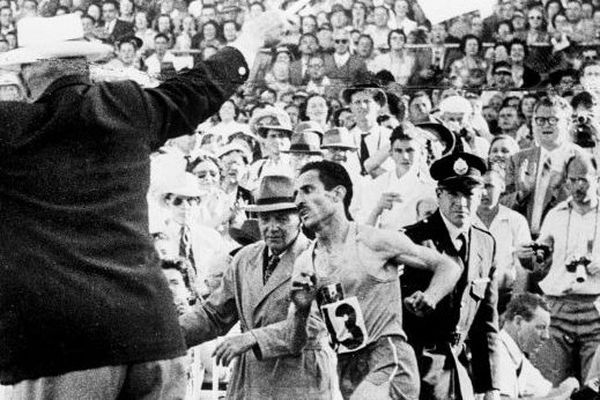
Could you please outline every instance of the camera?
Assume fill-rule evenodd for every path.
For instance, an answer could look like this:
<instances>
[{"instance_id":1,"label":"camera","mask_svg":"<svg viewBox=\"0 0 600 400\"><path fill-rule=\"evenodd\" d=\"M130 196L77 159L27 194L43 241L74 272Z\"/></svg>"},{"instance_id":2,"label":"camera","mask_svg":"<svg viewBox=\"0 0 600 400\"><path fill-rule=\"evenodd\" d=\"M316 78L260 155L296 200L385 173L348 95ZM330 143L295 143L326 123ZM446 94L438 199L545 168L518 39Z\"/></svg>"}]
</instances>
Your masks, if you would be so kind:
<instances>
[{"instance_id":1,"label":"camera","mask_svg":"<svg viewBox=\"0 0 600 400\"><path fill-rule=\"evenodd\" d=\"M574 124L572 128L572 134L573 142L581 147L586 148L591 148L595 147L598 134L597 130L591 122L591 120L588 116L582 115L577 115L574 119Z\"/></svg>"},{"instance_id":2,"label":"camera","mask_svg":"<svg viewBox=\"0 0 600 400\"><path fill-rule=\"evenodd\" d=\"M587 271L586 267L592 262L586 256L580 256L582 257L576 258L571 261L565 266L568 272L576 274L576 281L579 283L585 282L587 278Z\"/></svg>"},{"instance_id":3,"label":"camera","mask_svg":"<svg viewBox=\"0 0 600 400\"><path fill-rule=\"evenodd\" d=\"M549 257L551 253L551 249L548 245L536 243L534 243L530 245L530 248L535 252L536 256L535 255L537 264L538 263L542 263Z\"/></svg>"}]
</instances>

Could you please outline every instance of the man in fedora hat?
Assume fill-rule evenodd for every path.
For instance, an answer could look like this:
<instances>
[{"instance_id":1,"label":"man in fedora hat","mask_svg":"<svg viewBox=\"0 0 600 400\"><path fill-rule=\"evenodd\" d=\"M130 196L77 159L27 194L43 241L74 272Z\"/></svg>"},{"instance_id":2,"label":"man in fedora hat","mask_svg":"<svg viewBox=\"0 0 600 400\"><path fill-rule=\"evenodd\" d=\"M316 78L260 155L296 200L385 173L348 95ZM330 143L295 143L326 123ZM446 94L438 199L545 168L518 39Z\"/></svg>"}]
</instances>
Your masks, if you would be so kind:
<instances>
[{"instance_id":1,"label":"man in fedora hat","mask_svg":"<svg viewBox=\"0 0 600 400\"><path fill-rule=\"evenodd\" d=\"M421 374L421 400L463 399L474 399L474 393L485 393L485 399L498 399L497 350L498 318L497 307L497 281L495 271L495 243L491 234L473 225L482 190L482 177L486 170L485 160L465 152L458 146L455 151L434 162L430 168L430 176L437 181L436 193L438 202L438 210L430 217L406 228L405 232L414 242L429 246L454 258L464 268L461 277L453 291L442 299L433 314L423 317L417 316L410 312L412 307L409 296L416 290L421 290L430 282L430 276L410 267L406 267L402 280L402 294L404 298L404 326L409 340L416 352ZM467 372L465 340L469 341L471 353L472 384Z\"/></svg>"},{"instance_id":2,"label":"man in fedora hat","mask_svg":"<svg viewBox=\"0 0 600 400\"><path fill-rule=\"evenodd\" d=\"M322 342L324 335L313 334L305 347L297 347L290 341L286 321L289 305L289 288L293 265L298 255L308 248L310 242L300 231L300 221L294 200L294 185L290 177L283 176L265 176L256 196L256 204L247 209L258 214L258 223L262 240L241 249L234 257L222 280L220 287L208 297L205 302L180 318L188 346L194 346L227 333L236 322L240 321L242 334L227 337L217 346L214 355L226 365L237 357L228 389L227 399L331 399L333 395L333 354L327 344ZM324 326L317 325L312 321L301 327L312 332L324 333Z\"/></svg>"},{"instance_id":3,"label":"man in fedora hat","mask_svg":"<svg viewBox=\"0 0 600 400\"><path fill-rule=\"evenodd\" d=\"M300 169L309 162L322 159L322 152L320 146L320 138L318 134L307 130L293 134L291 142L290 149L283 152L291 155L291 164L295 172L296 177L299 173Z\"/></svg>"},{"instance_id":4,"label":"man in fedora hat","mask_svg":"<svg viewBox=\"0 0 600 400\"><path fill-rule=\"evenodd\" d=\"M148 231L146 194L149 186L150 153L171 137L193 133L195 125L217 111L222 103L245 81L252 52L263 45L269 29L278 28L283 18L275 14L259 22L250 22L237 44L243 51L228 46L205 62L154 89L143 89L132 81L91 84L88 75L88 59L106 54L112 47L83 41L82 21L75 13L51 18L25 18L18 22L19 48L0 55L0 66L20 68L31 103L0 102L0 122L5 128L0 135L0 196L2 224L1 232L0 329L0 384L13 385L14 399L125 398L181 398L185 390L185 345L166 280L163 276Z\"/></svg>"},{"instance_id":5,"label":"man in fedora hat","mask_svg":"<svg viewBox=\"0 0 600 400\"><path fill-rule=\"evenodd\" d=\"M306 164L296 182L296 201L303 226L316 232L316 241L298 259L294 267L292 300L298 311L288 320L297 322L303 318L324 320L332 343L338 355L338 370L341 391L345 399L417 399L419 394L419 375L414 352L406 340L402 325L402 311L399 306L400 292L398 264L404 264L424 269L433 274L431 286L421 292L413 294L412 300L417 312L429 313L441 298L451 292L461 273L457 264L436 252L413 243L402 233L357 224L349 219L348 211L353 195L353 185L346 171L336 163L323 161ZM313 301L315 283L319 288L316 305ZM303 339L293 335L290 340L293 344ZM300 333L307 337L307 333L291 329L292 334Z\"/></svg>"}]
</instances>

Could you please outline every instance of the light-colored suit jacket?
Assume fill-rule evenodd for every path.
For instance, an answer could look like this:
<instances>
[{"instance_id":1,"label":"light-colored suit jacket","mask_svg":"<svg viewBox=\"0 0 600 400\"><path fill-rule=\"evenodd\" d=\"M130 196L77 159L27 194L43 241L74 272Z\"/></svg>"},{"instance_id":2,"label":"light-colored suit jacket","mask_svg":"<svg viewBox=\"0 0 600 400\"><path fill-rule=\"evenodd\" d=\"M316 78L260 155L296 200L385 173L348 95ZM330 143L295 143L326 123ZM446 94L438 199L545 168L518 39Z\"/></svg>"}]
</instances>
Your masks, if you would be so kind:
<instances>
[{"instance_id":1,"label":"light-colored suit jacket","mask_svg":"<svg viewBox=\"0 0 600 400\"><path fill-rule=\"evenodd\" d=\"M502 204L519 212L526 216L529 225L531 226L532 213L535 196L535 189L529 192L525 191L520 182L519 176L521 167L526 159L529 163L529 175L539 176L537 170L541 154L541 147L535 146L520 151L513 155L508 162L506 172L506 188L505 193L502 198ZM542 205L542 218L554 206L568 197L565 185L565 181L562 169L559 173L557 168L553 167ZM565 144L568 146L567 153L573 155L577 151L578 146L571 144Z\"/></svg>"},{"instance_id":2,"label":"light-colored suit jacket","mask_svg":"<svg viewBox=\"0 0 600 400\"><path fill-rule=\"evenodd\" d=\"M293 346L289 341L289 327L287 317L290 310L290 283L295 259L311 243L301 233L291 248L285 252L270 279L263 286L263 268L265 252L265 243L261 241L243 248L234 258L223 278L221 286L201 305L195 306L192 312L181 317L180 322L184 329L188 346L196 345L224 334L239 320L243 334L254 336L258 343L252 350L239 357L234 367L228 390L227 399L331 399L334 373L334 353L326 345L325 329L321 322L311 317L308 321L309 340L299 354L294 354Z\"/></svg>"}]
</instances>

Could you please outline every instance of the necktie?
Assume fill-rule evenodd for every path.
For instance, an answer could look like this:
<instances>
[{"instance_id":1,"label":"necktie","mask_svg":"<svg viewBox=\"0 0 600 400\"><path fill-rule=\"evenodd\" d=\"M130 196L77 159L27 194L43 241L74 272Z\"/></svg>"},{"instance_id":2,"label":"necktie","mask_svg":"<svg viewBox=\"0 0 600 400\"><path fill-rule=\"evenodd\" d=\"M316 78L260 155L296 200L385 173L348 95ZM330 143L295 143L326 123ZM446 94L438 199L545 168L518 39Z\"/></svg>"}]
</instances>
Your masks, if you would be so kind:
<instances>
[{"instance_id":1,"label":"necktie","mask_svg":"<svg viewBox=\"0 0 600 400\"><path fill-rule=\"evenodd\" d=\"M465 266L467 265L467 244L465 236L462 232L461 234L458 235L457 240L460 241L461 245L459 249L458 250L458 254L462 261Z\"/></svg>"},{"instance_id":2,"label":"necktie","mask_svg":"<svg viewBox=\"0 0 600 400\"><path fill-rule=\"evenodd\" d=\"M532 233L538 234L539 232L542 220L542 216L547 189L549 184L551 168L551 157L547 154L542 164L540 162L540 170L538 171L534 196L534 203L532 208L531 225Z\"/></svg>"},{"instance_id":3,"label":"necktie","mask_svg":"<svg viewBox=\"0 0 600 400\"><path fill-rule=\"evenodd\" d=\"M361 133L360 147L360 151L359 155L361 166L363 173L365 172L364 163L369 157L369 152L365 139L369 134L370 133L363 133L362 135Z\"/></svg>"},{"instance_id":4,"label":"necktie","mask_svg":"<svg viewBox=\"0 0 600 400\"><path fill-rule=\"evenodd\" d=\"M273 273L278 264L280 260L279 256L275 255L272 255L269 259L269 260L263 271L263 285L265 285Z\"/></svg>"},{"instance_id":5,"label":"necktie","mask_svg":"<svg viewBox=\"0 0 600 400\"><path fill-rule=\"evenodd\" d=\"M187 224L182 226L181 236L179 250L179 255L187 260L191 265L197 273L195 263L193 251L192 249L191 234L189 226Z\"/></svg>"}]
</instances>

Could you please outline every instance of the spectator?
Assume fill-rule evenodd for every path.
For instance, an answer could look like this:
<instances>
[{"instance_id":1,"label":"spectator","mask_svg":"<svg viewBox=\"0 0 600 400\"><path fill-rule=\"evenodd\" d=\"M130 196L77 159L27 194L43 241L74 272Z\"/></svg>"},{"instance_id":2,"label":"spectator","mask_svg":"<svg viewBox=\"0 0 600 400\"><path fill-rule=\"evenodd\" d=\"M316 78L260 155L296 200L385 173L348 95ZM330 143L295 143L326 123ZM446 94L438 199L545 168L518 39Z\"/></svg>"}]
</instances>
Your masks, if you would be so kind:
<instances>
[{"instance_id":1,"label":"spectator","mask_svg":"<svg viewBox=\"0 0 600 400\"><path fill-rule=\"evenodd\" d=\"M365 30L364 33L368 35L373 39L374 47L377 51L380 51L387 48L387 42L390 30L388 25L389 19L389 13L388 9L383 6L379 6L374 8L373 13L373 24L369 25Z\"/></svg>"},{"instance_id":2,"label":"spectator","mask_svg":"<svg viewBox=\"0 0 600 400\"><path fill-rule=\"evenodd\" d=\"M223 34L224 40L226 44L229 44L235 41L235 40L238 36L239 35L240 27L237 22L236 22L232 20L227 20L222 23L223 30Z\"/></svg>"},{"instance_id":3,"label":"spectator","mask_svg":"<svg viewBox=\"0 0 600 400\"><path fill-rule=\"evenodd\" d=\"M546 261L550 263L548 275L538 284L551 303L551 315L550 338L542 347L533 362L553 384L557 385L570 376L575 376L581 383L586 379L592 358L600 342L600 316L594 303L600 294L600 274L598 249L599 239L597 233L599 222L598 191L597 193L598 170L594 159L586 153L577 153L567 161L566 170L567 189L571 197L554 207L546 216L542 225L538 242L550 246L552 250L551 254L546 253ZM527 253L523 247L522 257L531 259L531 248ZM569 267L575 264L578 266L573 270ZM590 261L580 261L581 257Z\"/></svg>"},{"instance_id":4,"label":"spectator","mask_svg":"<svg viewBox=\"0 0 600 400\"><path fill-rule=\"evenodd\" d=\"M15 29L13 22L13 13L11 7L4 7L0 8L0 34L3 35Z\"/></svg>"},{"instance_id":5,"label":"spectator","mask_svg":"<svg viewBox=\"0 0 600 400\"><path fill-rule=\"evenodd\" d=\"M229 221L229 227L240 227L245 220L248 214L244 212L246 206L254 203L253 194L243 186L248 178L248 167L253 158L245 142L235 138L231 143L225 145L217 150L216 155L218 158L223 171L222 173L221 188L225 195L225 201L228 207L230 214Z\"/></svg>"},{"instance_id":6,"label":"spectator","mask_svg":"<svg viewBox=\"0 0 600 400\"><path fill-rule=\"evenodd\" d=\"M520 10L516 10L513 14L513 18L511 19L511 23L514 29L513 40L516 39L524 41L526 40L527 34L525 14Z\"/></svg>"},{"instance_id":7,"label":"spectator","mask_svg":"<svg viewBox=\"0 0 600 400\"><path fill-rule=\"evenodd\" d=\"M259 186L261 181L264 176L273 175L280 175L293 176L293 171L290 164L289 156L282 152L289 150L291 136L293 132L290 119L286 113L273 107L269 106L259 111L252 118L250 125L251 129L256 132L262 140L260 140L263 158L255 161L250 167L249 179L247 187L249 190L253 190Z\"/></svg>"},{"instance_id":8,"label":"spectator","mask_svg":"<svg viewBox=\"0 0 600 400\"><path fill-rule=\"evenodd\" d=\"M134 33L134 28L133 24L125 21L119 20L119 4L114 0L105 0L102 4L102 26L104 30L104 35L103 39L112 44L116 42L117 39Z\"/></svg>"},{"instance_id":9,"label":"spectator","mask_svg":"<svg viewBox=\"0 0 600 400\"><path fill-rule=\"evenodd\" d=\"M471 87L480 87L485 83L486 75L487 63L479 56L481 40L473 35L465 35L461 42L460 47L463 57L455 61L450 65L449 76L456 76L462 79L466 86Z\"/></svg>"},{"instance_id":10,"label":"spectator","mask_svg":"<svg viewBox=\"0 0 600 400\"><path fill-rule=\"evenodd\" d=\"M374 44L373 40L370 35L365 34L361 34L358 39L357 45L356 49L355 54L363 59L367 64L373 60L374 52Z\"/></svg>"},{"instance_id":11,"label":"spectator","mask_svg":"<svg viewBox=\"0 0 600 400\"><path fill-rule=\"evenodd\" d=\"M519 147L515 139L509 135L498 134L491 141L488 159L488 165L490 169L497 169L505 173L511 157L519 151Z\"/></svg>"},{"instance_id":12,"label":"spectator","mask_svg":"<svg viewBox=\"0 0 600 400\"><path fill-rule=\"evenodd\" d=\"M504 206L499 203L500 198L505 189L505 182L504 173L496 169L489 169L483 178L483 193L477 212L478 222L480 227L490 232L496 243L496 252L495 256L498 285L498 308L499 314L503 313L508 303L513 295L522 293L527 290L527 273L521 265L516 253L520 245L531 242L531 236L525 217L517 212Z\"/></svg>"},{"instance_id":13,"label":"spectator","mask_svg":"<svg viewBox=\"0 0 600 400\"><path fill-rule=\"evenodd\" d=\"M515 107L509 106L503 106L500 110L498 116L498 126L501 134L508 136L516 140L517 131L521 124L520 117L518 111Z\"/></svg>"},{"instance_id":14,"label":"spectator","mask_svg":"<svg viewBox=\"0 0 600 400\"><path fill-rule=\"evenodd\" d=\"M96 29L95 27L96 23L93 17L87 14L86 14L81 17L82 26L85 40L92 42L102 42L96 35Z\"/></svg>"},{"instance_id":15,"label":"spectator","mask_svg":"<svg viewBox=\"0 0 600 400\"><path fill-rule=\"evenodd\" d=\"M342 30L334 31L333 39L335 48L335 52L331 55L325 54L324 60L325 75L330 79L338 92L349 84L357 76L366 72L366 65L364 60L358 56L350 53L349 48L349 44L350 38L348 33Z\"/></svg>"},{"instance_id":16,"label":"spectator","mask_svg":"<svg viewBox=\"0 0 600 400\"><path fill-rule=\"evenodd\" d=\"M303 16L301 20L301 35L308 34L316 35L318 26L317 27L317 22L314 16L310 15L306 15L308 16Z\"/></svg>"},{"instance_id":17,"label":"spectator","mask_svg":"<svg viewBox=\"0 0 600 400\"><path fill-rule=\"evenodd\" d=\"M319 48L317 37L309 32L300 36L298 48L300 55L299 59L292 62L290 66L290 81L292 85L299 86L304 84L307 72L309 60L312 56L316 54Z\"/></svg>"},{"instance_id":18,"label":"spectator","mask_svg":"<svg viewBox=\"0 0 600 400\"><path fill-rule=\"evenodd\" d=\"M548 25L547 21L544 16L544 10L539 6L534 6L528 9L527 16L527 32L526 43L529 45L539 43L550 43L550 36L547 29Z\"/></svg>"},{"instance_id":19,"label":"spectator","mask_svg":"<svg viewBox=\"0 0 600 400\"><path fill-rule=\"evenodd\" d=\"M293 85L291 84L290 73L290 66L289 62L281 61L276 61L272 66L270 72L269 70L265 76L265 86L275 92L275 101L279 101L282 94L293 90Z\"/></svg>"},{"instance_id":20,"label":"spectator","mask_svg":"<svg viewBox=\"0 0 600 400\"><path fill-rule=\"evenodd\" d=\"M351 25L355 30L356 28L359 32L363 32L367 25L367 7L363 2L357 1L353 3L351 11Z\"/></svg>"},{"instance_id":21,"label":"spectator","mask_svg":"<svg viewBox=\"0 0 600 400\"><path fill-rule=\"evenodd\" d=\"M162 77L173 73L189 65L189 61L184 58L178 58L171 53L168 49L169 45L169 40L167 36L159 32L155 37L154 41L155 53L144 60L145 66L146 64L148 74L152 77L160 79Z\"/></svg>"},{"instance_id":22,"label":"spectator","mask_svg":"<svg viewBox=\"0 0 600 400\"><path fill-rule=\"evenodd\" d=\"M430 114L432 110L432 105L431 100L429 96L425 91L422 90L415 93L411 98L409 102L409 121L414 124L424 123L425 122L430 122Z\"/></svg>"},{"instance_id":23,"label":"spectator","mask_svg":"<svg viewBox=\"0 0 600 400\"><path fill-rule=\"evenodd\" d=\"M119 5L119 19L128 23L133 24L135 16L135 5L132 0L120 0Z\"/></svg>"},{"instance_id":24,"label":"spectator","mask_svg":"<svg viewBox=\"0 0 600 400\"><path fill-rule=\"evenodd\" d=\"M139 52L145 56L150 51L154 49L154 40L157 32L150 28L149 20L146 11L138 11L135 15L135 24L134 28L135 32L135 36L139 38L143 41L143 45Z\"/></svg>"},{"instance_id":25,"label":"spectator","mask_svg":"<svg viewBox=\"0 0 600 400\"><path fill-rule=\"evenodd\" d=\"M530 88L540 83L540 75L526 65L526 60L528 56L528 48L525 42L521 40L515 39L509 44L509 53L512 69L513 80L515 88Z\"/></svg>"},{"instance_id":26,"label":"spectator","mask_svg":"<svg viewBox=\"0 0 600 400\"><path fill-rule=\"evenodd\" d=\"M226 138L237 132L242 132L250 135L250 130L247 124L236 122L240 112L238 107L233 100L229 99L222 104L217 114L218 123L209 129L210 133L217 135L222 143L226 143Z\"/></svg>"},{"instance_id":27,"label":"spectator","mask_svg":"<svg viewBox=\"0 0 600 400\"><path fill-rule=\"evenodd\" d=\"M484 20L483 25L483 30L482 34L480 38L482 42L494 42L494 34L497 30L498 26L501 21L511 20L515 9L514 5L512 0L498 0L498 7L495 13Z\"/></svg>"},{"instance_id":28,"label":"spectator","mask_svg":"<svg viewBox=\"0 0 600 400\"><path fill-rule=\"evenodd\" d=\"M316 123L320 127L321 131L325 131L328 127L328 121L330 112L330 108L326 98L323 95L316 94L309 95L303 108L303 112L301 112L301 120L305 120L310 121Z\"/></svg>"},{"instance_id":29,"label":"spectator","mask_svg":"<svg viewBox=\"0 0 600 400\"><path fill-rule=\"evenodd\" d=\"M309 61L307 73L308 79L306 86L306 90L309 94L314 93L329 97L333 97L331 85L332 85L331 80L325 76L324 61L322 55L315 55L310 58Z\"/></svg>"},{"instance_id":30,"label":"spectator","mask_svg":"<svg viewBox=\"0 0 600 400\"><path fill-rule=\"evenodd\" d=\"M417 71L421 71L420 67L417 63L416 57L405 49L406 40L406 36L402 30L395 29L390 31L388 38L388 43L389 53L378 55L369 65L369 70L375 74L383 70L391 72L396 83L405 86Z\"/></svg>"},{"instance_id":31,"label":"spectator","mask_svg":"<svg viewBox=\"0 0 600 400\"><path fill-rule=\"evenodd\" d=\"M196 28L196 23L194 17L191 15L185 15L182 20L182 26L181 30L175 39L174 50L190 50L192 45L192 40L193 36L197 33Z\"/></svg>"},{"instance_id":32,"label":"spectator","mask_svg":"<svg viewBox=\"0 0 600 400\"><path fill-rule=\"evenodd\" d=\"M221 27L218 23L213 20L209 20L201 25L200 29L198 33L192 37L192 43L191 45L193 49L198 49L202 50L208 46L213 46L218 49L222 47Z\"/></svg>"},{"instance_id":33,"label":"spectator","mask_svg":"<svg viewBox=\"0 0 600 400\"><path fill-rule=\"evenodd\" d=\"M372 82L361 82L353 85L342 92L345 103L349 104L356 123L355 127L350 131L358 147L358 160L350 160L354 162L359 162L358 167L364 175L370 174L374 177L386 171L394 170L393 160L389 160L389 139L391 131L387 128L381 126L376 122L380 109L386 105L386 99L385 92Z\"/></svg>"},{"instance_id":34,"label":"spectator","mask_svg":"<svg viewBox=\"0 0 600 400\"><path fill-rule=\"evenodd\" d=\"M329 18L329 20L333 31L343 29L349 25L349 20L347 14L345 10L342 6L338 4L333 4Z\"/></svg>"},{"instance_id":35,"label":"spectator","mask_svg":"<svg viewBox=\"0 0 600 400\"><path fill-rule=\"evenodd\" d=\"M506 92L514 87L513 72L510 63L503 61L495 62L492 69L492 80L490 83L491 87L502 92Z\"/></svg>"},{"instance_id":36,"label":"spectator","mask_svg":"<svg viewBox=\"0 0 600 400\"><path fill-rule=\"evenodd\" d=\"M406 0L395 0L393 4L393 11L394 15L390 20L388 24L391 29L395 29L403 31L405 35L409 34L417 28L417 23L408 17L409 7L409 2Z\"/></svg>"},{"instance_id":37,"label":"spectator","mask_svg":"<svg viewBox=\"0 0 600 400\"><path fill-rule=\"evenodd\" d=\"M558 387L553 388L552 383L546 379L538 369L533 366L529 359L549 337L550 315L550 307L542 297L535 294L525 293L517 296L508 304L503 327L498 336L500 341L499 351L500 373L499 387L501 396L512 399L530 398L543 399L569 399L573 391L578 388L579 384L576 379L570 378L564 381Z\"/></svg>"},{"instance_id":38,"label":"spectator","mask_svg":"<svg viewBox=\"0 0 600 400\"><path fill-rule=\"evenodd\" d=\"M327 54L334 53L335 49L333 38L333 30L330 24L326 23L319 26L317 34L318 43L321 51Z\"/></svg>"},{"instance_id":39,"label":"spectator","mask_svg":"<svg viewBox=\"0 0 600 400\"><path fill-rule=\"evenodd\" d=\"M511 159L508 165L506 177L506 193L512 196L507 197L507 206L521 213L527 217L533 236L537 237L544 214L552 207L567 197L561 182L566 162L577 151L577 146L568 141L568 124L571 113L570 106L560 99L542 98L534 108L533 121L533 133L536 140L536 146L519 151Z\"/></svg>"},{"instance_id":40,"label":"spectator","mask_svg":"<svg viewBox=\"0 0 600 400\"><path fill-rule=\"evenodd\" d=\"M358 222L384 229L397 230L417 222L416 206L419 201L426 198L435 198L435 186L428 177L423 175L422 169L425 164L425 150L423 141L419 139L417 131L399 126L393 130L390 139L391 144L390 156L395 165L395 170L388 171L376 178L366 189L360 203L365 205L356 217Z\"/></svg>"}]
</instances>

